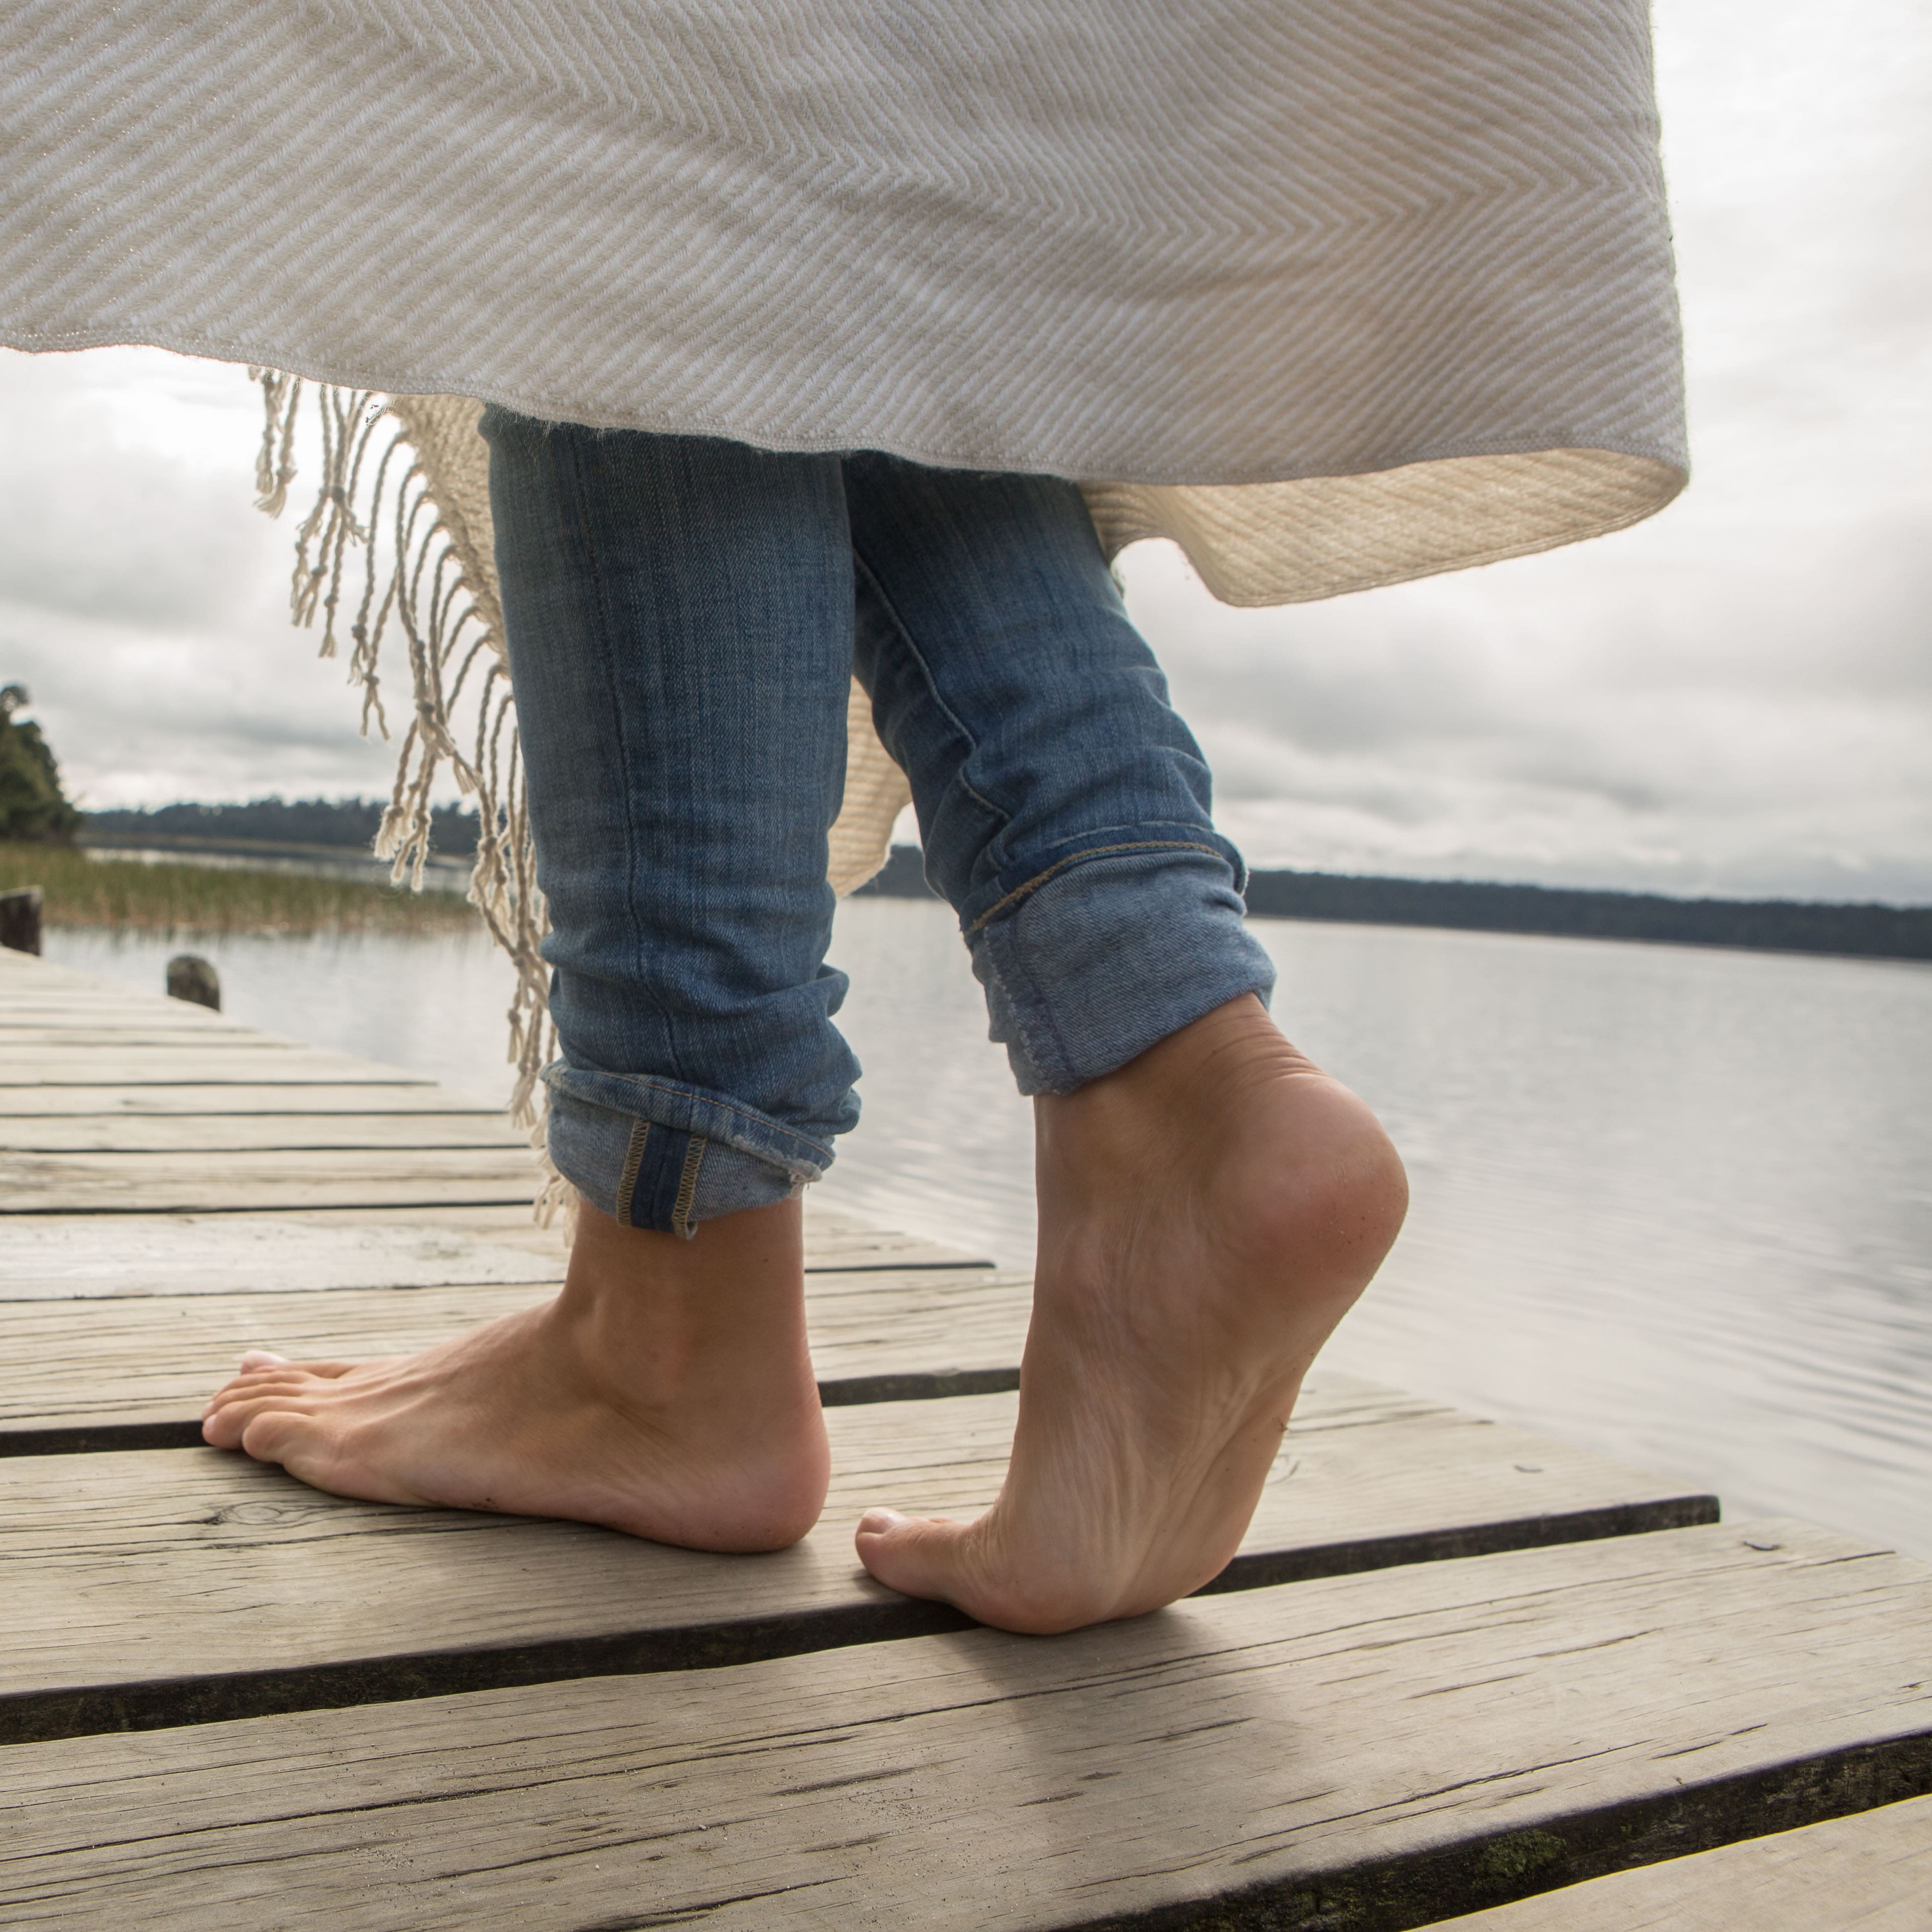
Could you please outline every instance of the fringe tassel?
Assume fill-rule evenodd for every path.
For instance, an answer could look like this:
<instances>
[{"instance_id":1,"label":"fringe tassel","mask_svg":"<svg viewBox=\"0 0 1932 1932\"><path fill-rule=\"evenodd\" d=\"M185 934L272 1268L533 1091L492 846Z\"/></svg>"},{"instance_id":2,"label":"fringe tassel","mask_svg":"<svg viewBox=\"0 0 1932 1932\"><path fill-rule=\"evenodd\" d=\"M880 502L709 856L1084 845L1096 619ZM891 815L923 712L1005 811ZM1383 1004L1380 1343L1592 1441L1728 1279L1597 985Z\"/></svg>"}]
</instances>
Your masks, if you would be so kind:
<instances>
[{"instance_id":1,"label":"fringe tassel","mask_svg":"<svg viewBox=\"0 0 1932 1932\"><path fill-rule=\"evenodd\" d=\"M392 862L392 880L420 891L430 848L433 786L446 764L460 792L477 800L480 835L466 896L517 972L508 1018L508 1060L517 1074L508 1110L513 1122L527 1127L542 1171L534 1216L545 1227L562 1214L566 1239L575 1222L576 1193L548 1159L540 1070L557 1050L548 1006L548 973L538 950L549 922L536 880L524 783L503 644L464 567L458 533L438 503L422 451L430 425L412 420L415 406L440 402L316 386L322 471L314 502L297 533L290 601L292 622L306 628L322 620L321 657L337 656L344 582L355 548L362 551L362 592L350 624L349 682L362 688L361 733L392 736L381 693L380 650L392 620L406 645L412 710L374 852ZM297 472L293 451L304 382L272 369L249 370L264 394L264 428L256 472L258 507L278 516ZM474 724L460 742L455 718L467 714Z\"/></svg>"}]
</instances>

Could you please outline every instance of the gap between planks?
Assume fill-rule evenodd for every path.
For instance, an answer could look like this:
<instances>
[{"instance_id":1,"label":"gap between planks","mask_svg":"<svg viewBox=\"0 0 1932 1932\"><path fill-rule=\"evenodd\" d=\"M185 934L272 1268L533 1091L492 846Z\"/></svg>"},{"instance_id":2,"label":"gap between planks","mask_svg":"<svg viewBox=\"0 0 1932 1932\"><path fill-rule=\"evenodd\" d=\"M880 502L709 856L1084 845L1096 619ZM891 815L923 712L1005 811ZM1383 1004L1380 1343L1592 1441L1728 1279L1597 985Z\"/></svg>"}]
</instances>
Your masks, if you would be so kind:
<instances>
[{"instance_id":1,"label":"gap between planks","mask_svg":"<svg viewBox=\"0 0 1932 1932\"><path fill-rule=\"evenodd\" d=\"M1932 1786L1932 1694L1924 1679L1932 1581L1923 1568L1833 1533L1788 1525L1725 1526L1431 1564L1192 1601L1156 1615L1048 1640L978 1630L665 1677L611 1678L136 1735L77 1738L0 1751L10 1846L0 1895L14 1923L164 1931L525 1932L533 1925L635 1928L700 1919L716 1932L831 1932L861 1923L960 1932L1268 1926L1285 1932L1401 1932L1480 1905L1920 1794Z\"/></svg>"},{"instance_id":2,"label":"gap between planks","mask_svg":"<svg viewBox=\"0 0 1932 1932\"><path fill-rule=\"evenodd\" d=\"M548 1298L548 1283L526 1282L364 1290L104 1296L84 1300L0 1301L0 1353L17 1371L0 1390L0 1456L176 1446L199 1441L198 1419L206 1397L248 1348L266 1348L299 1360L354 1360L418 1353L486 1320L519 1312ZM986 1268L860 1267L816 1270L807 1276L807 1318L823 1400L835 1404L1016 1389L1030 1300L1030 1278Z\"/></svg>"},{"instance_id":3,"label":"gap between planks","mask_svg":"<svg viewBox=\"0 0 1932 1932\"><path fill-rule=\"evenodd\" d=\"M1003 1480L1017 1400L1012 1394L833 1408L828 1417L836 1475L824 1517L799 1546L751 1558L674 1549L584 1525L358 1502L326 1496L239 1455L205 1450L0 1462L0 1557L10 1582L7 1648L0 1659L0 1739L8 1742L579 1677L721 1664L963 1627L956 1613L882 1589L856 1564L850 1538L859 1514L874 1502L969 1518L992 1504ZM1321 1376L1306 1395L1236 1558L1209 1591L1250 1589L1296 1580L1672 1528L1715 1520L1715 1500L1597 1456L1340 1376Z\"/></svg>"}]
</instances>

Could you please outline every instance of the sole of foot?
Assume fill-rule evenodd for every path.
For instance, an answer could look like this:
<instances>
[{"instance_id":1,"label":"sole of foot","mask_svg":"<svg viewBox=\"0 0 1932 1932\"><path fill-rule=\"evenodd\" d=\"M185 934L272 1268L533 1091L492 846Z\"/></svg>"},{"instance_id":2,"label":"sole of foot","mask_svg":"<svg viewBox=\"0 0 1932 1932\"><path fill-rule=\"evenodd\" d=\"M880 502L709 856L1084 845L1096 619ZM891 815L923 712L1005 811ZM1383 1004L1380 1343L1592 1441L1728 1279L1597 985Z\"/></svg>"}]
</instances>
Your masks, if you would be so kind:
<instances>
[{"instance_id":1,"label":"sole of foot","mask_svg":"<svg viewBox=\"0 0 1932 1932\"><path fill-rule=\"evenodd\" d=\"M581 1208L563 1291L553 1303L490 1323L422 1354L389 1361L295 1363L258 1352L212 1400L202 1422L206 1441L275 1464L318 1490L367 1500L568 1518L682 1546L717 1551L772 1550L798 1541L818 1519L829 1479L829 1450L805 1336L801 1219L797 1202L704 1223L693 1240L624 1228L587 1205Z\"/></svg>"},{"instance_id":2,"label":"sole of foot","mask_svg":"<svg viewBox=\"0 0 1932 1932\"><path fill-rule=\"evenodd\" d=\"M856 1537L859 1557L876 1579L907 1594L948 1601L980 1621L1018 1633L1054 1633L1156 1610L1198 1588L1226 1568L1245 1534L1306 1372L1323 1342L1371 1279L1398 1233L1408 1202L1402 1163L1370 1109L1285 1040L1256 999L1221 1007L1076 1094L1036 1102L1039 1258L1012 1462L998 1502L971 1524L868 1511Z\"/></svg>"}]
</instances>

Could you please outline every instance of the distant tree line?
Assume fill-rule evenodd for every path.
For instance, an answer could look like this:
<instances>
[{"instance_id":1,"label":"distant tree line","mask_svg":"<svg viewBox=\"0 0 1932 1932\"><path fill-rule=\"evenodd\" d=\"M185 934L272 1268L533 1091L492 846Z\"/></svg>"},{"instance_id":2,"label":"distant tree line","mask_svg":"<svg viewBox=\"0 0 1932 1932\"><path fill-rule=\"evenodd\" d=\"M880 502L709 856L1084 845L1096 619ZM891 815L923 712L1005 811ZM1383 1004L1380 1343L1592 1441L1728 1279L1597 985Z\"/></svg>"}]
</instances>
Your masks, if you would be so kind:
<instances>
[{"instance_id":1,"label":"distant tree line","mask_svg":"<svg viewBox=\"0 0 1932 1932\"><path fill-rule=\"evenodd\" d=\"M1252 873L1246 896L1250 914L1262 916L1611 939L1914 960L1932 959L1932 908L1772 900L1684 899L1663 895L1273 870ZM0 694L8 703L0 735L0 813L20 797L52 829L65 812L92 844L165 843L175 839L368 848L380 824L381 804L357 798L286 801L274 796L242 804L188 804L75 814L60 796L51 758L32 723L14 723L10 712L25 698L16 686ZM862 892L868 896L931 897L918 848L901 845ZM476 814L452 804L434 811L434 849L453 857L475 851ZM65 836L53 830L6 832L5 837Z\"/></svg>"},{"instance_id":2,"label":"distant tree line","mask_svg":"<svg viewBox=\"0 0 1932 1932\"><path fill-rule=\"evenodd\" d=\"M1642 941L1914 960L1932 959L1932 908L1768 900L1684 899L1660 895L1455 881L1435 881L1279 870L1252 872L1246 898L1251 916ZM896 847L884 871L862 890L887 896L931 896L916 848Z\"/></svg>"},{"instance_id":3,"label":"distant tree line","mask_svg":"<svg viewBox=\"0 0 1932 1932\"><path fill-rule=\"evenodd\" d=\"M86 814L82 833L86 842L99 845L158 844L187 840L369 848L377 833L384 808L380 802L358 798L314 799L288 801L274 795L238 804L178 803L159 807L94 812ZM473 811L447 804L432 811L433 850L450 856L467 856L476 850L478 820Z\"/></svg>"},{"instance_id":4,"label":"distant tree line","mask_svg":"<svg viewBox=\"0 0 1932 1932\"><path fill-rule=\"evenodd\" d=\"M1435 881L1276 871L1252 874L1246 896L1250 913L1262 916L1911 959L1932 959L1932 908L1774 900L1683 899L1662 895L1456 881Z\"/></svg>"},{"instance_id":5,"label":"distant tree line","mask_svg":"<svg viewBox=\"0 0 1932 1932\"><path fill-rule=\"evenodd\" d=\"M0 687L0 839L12 841L70 839L80 825L80 815L64 796L54 756L34 721L15 717L31 700L26 689L17 683Z\"/></svg>"}]
</instances>

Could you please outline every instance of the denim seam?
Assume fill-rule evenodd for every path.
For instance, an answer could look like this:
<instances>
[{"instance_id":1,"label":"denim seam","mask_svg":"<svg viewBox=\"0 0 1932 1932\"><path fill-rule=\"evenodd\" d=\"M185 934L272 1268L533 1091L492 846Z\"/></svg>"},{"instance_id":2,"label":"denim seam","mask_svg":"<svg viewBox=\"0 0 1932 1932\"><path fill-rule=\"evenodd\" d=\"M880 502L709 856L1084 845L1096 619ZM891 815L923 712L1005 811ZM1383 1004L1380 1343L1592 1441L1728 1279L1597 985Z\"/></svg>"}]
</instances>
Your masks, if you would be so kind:
<instances>
[{"instance_id":1,"label":"denim seam","mask_svg":"<svg viewBox=\"0 0 1932 1932\"><path fill-rule=\"evenodd\" d=\"M1060 860L1003 897L965 930L969 939L1009 908L1034 893L1062 870L1086 860L1131 852L1174 850L1201 851L1217 857L1226 857L1215 847L1191 841L1142 841L1085 849Z\"/></svg>"},{"instance_id":2,"label":"denim seam","mask_svg":"<svg viewBox=\"0 0 1932 1932\"><path fill-rule=\"evenodd\" d=\"M615 1217L621 1226L633 1226L631 1208L632 1200L652 1123L633 1119L617 1186L615 1203Z\"/></svg>"},{"instance_id":3,"label":"denim seam","mask_svg":"<svg viewBox=\"0 0 1932 1932\"><path fill-rule=\"evenodd\" d=\"M627 1084L691 1100L742 1119L772 1134L791 1140L824 1156L824 1164L830 1166L832 1157L830 1149L764 1114L704 1095L694 1094L687 1088L635 1075L605 1075L606 1078L621 1080ZM602 1105L570 1094L567 1087L563 1090L567 1096L586 1106ZM740 1149L742 1152L752 1153L754 1150ZM594 1072L598 1070L580 1070Z\"/></svg>"},{"instance_id":4,"label":"denim seam","mask_svg":"<svg viewBox=\"0 0 1932 1932\"><path fill-rule=\"evenodd\" d=\"M977 739L941 695L928 663L877 575L855 544L852 553L856 568L864 573L896 633L918 668L933 702L967 745L968 758L979 749ZM1012 814L982 794L964 775L964 758L956 780L962 790L1000 820L1003 829L1011 824Z\"/></svg>"},{"instance_id":5,"label":"denim seam","mask_svg":"<svg viewBox=\"0 0 1932 1932\"><path fill-rule=\"evenodd\" d=\"M689 1220L697 1190L700 1169L710 1142L701 1136L690 1135L688 1144L670 1216L671 1232L681 1239L693 1238L695 1231Z\"/></svg>"},{"instance_id":6,"label":"denim seam","mask_svg":"<svg viewBox=\"0 0 1932 1932\"><path fill-rule=\"evenodd\" d=\"M1034 1072L1042 1072L1043 1057L1039 1050L1039 1034L1042 1030L1051 1042L1058 1064L1056 1080L1048 1090L1058 1090L1073 1062L1055 1019L1052 1004L1042 994L1017 945L1012 948L1011 973L1003 970L995 946L989 941L983 948L988 970L1004 989L1007 1010L1020 1036L1019 1043ZM1028 998L1024 1004L1014 998L1013 978L1016 974L1024 983Z\"/></svg>"},{"instance_id":7,"label":"denim seam","mask_svg":"<svg viewBox=\"0 0 1932 1932\"><path fill-rule=\"evenodd\" d=\"M617 724L616 737L626 797L636 796L638 775L633 769L628 736L622 728L623 711L619 688L613 676L614 628L608 602L606 577L601 566L588 510L587 496L579 459L574 452L570 458L571 477L575 495L579 530L590 560L590 578L594 588L610 716ZM659 1012L664 1045L676 1077L684 1077L674 1030L652 983L652 975L640 976L640 988ZM625 894L626 916L640 961L650 956L650 943L639 912L640 894L628 889ZM635 880L639 870L634 826L628 813L625 816L624 853L626 887Z\"/></svg>"}]
</instances>

